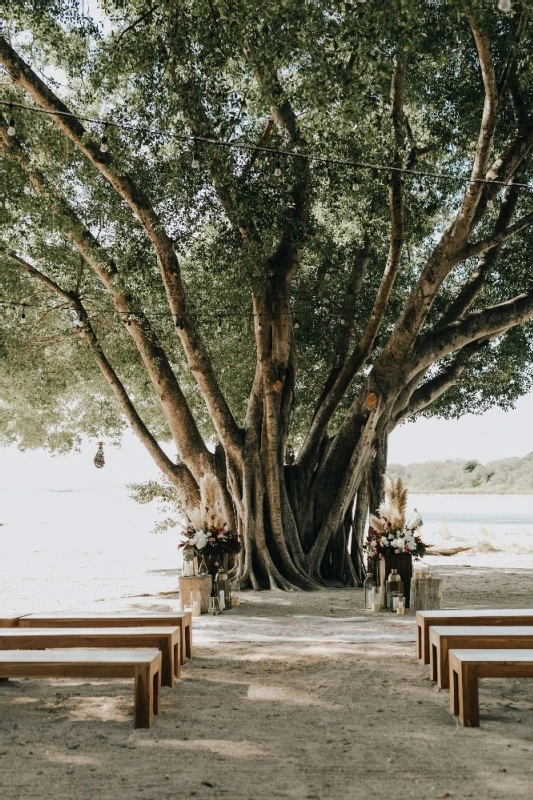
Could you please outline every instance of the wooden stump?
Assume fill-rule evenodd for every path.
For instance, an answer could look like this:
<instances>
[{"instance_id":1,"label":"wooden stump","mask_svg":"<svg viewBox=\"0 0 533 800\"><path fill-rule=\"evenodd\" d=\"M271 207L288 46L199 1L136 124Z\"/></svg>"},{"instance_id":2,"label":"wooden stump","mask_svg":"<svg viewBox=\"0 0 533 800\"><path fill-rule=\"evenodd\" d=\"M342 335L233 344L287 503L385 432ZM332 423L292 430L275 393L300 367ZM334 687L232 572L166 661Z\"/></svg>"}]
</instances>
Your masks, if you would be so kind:
<instances>
[{"instance_id":1,"label":"wooden stump","mask_svg":"<svg viewBox=\"0 0 533 800\"><path fill-rule=\"evenodd\" d=\"M212 575L198 575L196 576L181 576L179 579L179 594L184 608L192 605L191 592L201 592L201 613L204 614L208 612L209 604L209 600L211 596L212 588Z\"/></svg>"},{"instance_id":2,"label":"wooden stump","mask_svg":"<svg viewBox=\"0 0 533 800\"><path fill-rule=\"evenodd\" d=\"M413 578L411 582L411 610L415 612L425 610L437 610L441 608L442 598L443 578L425 577L423 578Z\"/></svg>"}]
</instances>

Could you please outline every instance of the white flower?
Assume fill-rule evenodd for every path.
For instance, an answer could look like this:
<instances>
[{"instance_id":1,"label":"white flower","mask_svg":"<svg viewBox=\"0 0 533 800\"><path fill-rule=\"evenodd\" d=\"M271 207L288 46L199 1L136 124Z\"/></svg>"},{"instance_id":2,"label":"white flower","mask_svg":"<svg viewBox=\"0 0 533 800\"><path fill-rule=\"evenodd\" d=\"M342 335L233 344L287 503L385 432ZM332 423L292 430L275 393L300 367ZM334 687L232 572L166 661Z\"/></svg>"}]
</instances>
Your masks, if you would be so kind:
<instances>
[{"instance_id":1,"label":"white flower","mask_svg":"<svg viewBox=\"0 0 533 800\"><path fill-rule=\"evenodd\" d=\"M391 542L391 546L394 548L398 548L400 545L399 539L397 538L393 538Z\"/></svg>"},{"instance_id":2,"label":"white flower","mask_svg":"<svg viewBox=\"0 0 533 800\"><path fill-rule=\"evenodd\" d=\"M388 545L388 541L387 537L383 536L380 540L380 544L385 547L386 546Z\"/></svg>"},{"instance_id":3,"label":"white flower","mask_svg":"<svg viewBox=\"0 0 533 800\"><path fill-rule=\"evenodd\" d=\"M197 531L192 543L193 543L195 547L199 550L203 550L207 543L208 538L206 533L203 531Z\"/></svg>"}]
</instances>

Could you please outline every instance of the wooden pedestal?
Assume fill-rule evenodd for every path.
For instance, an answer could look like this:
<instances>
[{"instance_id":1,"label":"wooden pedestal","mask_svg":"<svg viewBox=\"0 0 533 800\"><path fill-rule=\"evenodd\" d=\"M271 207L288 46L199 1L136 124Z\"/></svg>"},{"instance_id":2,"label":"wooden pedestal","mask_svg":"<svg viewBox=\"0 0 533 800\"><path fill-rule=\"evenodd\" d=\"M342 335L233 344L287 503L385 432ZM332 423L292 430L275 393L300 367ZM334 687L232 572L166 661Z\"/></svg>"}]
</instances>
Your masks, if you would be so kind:
<instances>
[{"instance_id":1,"label":"wooden pedestal","mask_svg":"<svg viewBox=\"0 0 533 800\"><path fill-rule=\"evenodd\" d=\"M411 584L411 609L416 612L422 610L437 610L441 608L442 600L442 578L425 577L417 579L413 578Z\"/></svg>"},{"instance_id":2,"label":"wooden pedestal","mask_svg":"<svg viewBox=\"0 0 533 800\"><path fill-rule=\"evenodd\" d=\"M192 605L191 592L201 592L201 613L205 615L208 611L210 598L212 590L212 575L198 575L196 576L181 576L179 579L179 594L184 608Z\"/></svg>"},{"instance_id":3,"label":"wooden pedestal","mask_svg":"<svg viewBox=\"0 0 533 800\"><path fill-rule=\"evenodd\" d=\"M413 569L413 560L410 554L403 553L399 554L388 554L379 558L378 564L376 571L378 572L377 577L381 591L381 597L382 607L385 608L385 587L386 581L392 569L397 570L403 583L403 588L406 608L410 608L410 599L411 581Z\"/></svg>"}]
</instances>

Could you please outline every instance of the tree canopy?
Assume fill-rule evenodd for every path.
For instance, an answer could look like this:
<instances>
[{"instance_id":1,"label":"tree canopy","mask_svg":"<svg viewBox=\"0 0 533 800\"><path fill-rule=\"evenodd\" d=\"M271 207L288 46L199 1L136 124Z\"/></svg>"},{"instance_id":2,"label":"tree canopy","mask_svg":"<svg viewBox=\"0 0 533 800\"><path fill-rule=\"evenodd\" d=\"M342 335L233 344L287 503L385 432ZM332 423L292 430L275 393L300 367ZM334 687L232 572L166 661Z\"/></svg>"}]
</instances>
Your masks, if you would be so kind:
<instances>
[{"instance_id":1,"label":"tree canopy","mask_svg":"<svg viewBox=\"0 0 533 800\"><path fill-rule=\"evenodd\" d=\"M485 2L336 2L199 0L195 2L104 0L97 5L59 0L6 0L0 50L4 111L0 145L3 153L1 380L0 436L23 446L69 450L83 436L117 436L130 423L171 482L184 483L191 498L203 473L215 471L236 525L246 528L246 472L256 453L254 485L265 485L251 505L268 508L264 542L255 545L257 562L271 554L275 567L255 565L273 584L282 585L281 571L295 584L317 581L328 544L353 500L378 438L415 412L454 416L498 402L505 407L531 386L533 294L531 285L533 101L532 40L529 3L515 1L510 15ZM171 464L156 442L174 439L180 464ZM301 520L296 506L310 491L315 499ZM209 436L220 447L213 457L203 443Z\"/></svg>"}]
</instances>

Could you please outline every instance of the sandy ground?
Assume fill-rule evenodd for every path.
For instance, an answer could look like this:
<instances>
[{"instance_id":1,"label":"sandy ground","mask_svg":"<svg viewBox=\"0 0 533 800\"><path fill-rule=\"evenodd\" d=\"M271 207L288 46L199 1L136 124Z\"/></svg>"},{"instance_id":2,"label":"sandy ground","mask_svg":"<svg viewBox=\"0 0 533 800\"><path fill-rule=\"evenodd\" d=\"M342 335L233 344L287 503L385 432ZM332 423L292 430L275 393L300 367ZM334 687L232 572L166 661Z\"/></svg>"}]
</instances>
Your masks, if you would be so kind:
<instances>
[{"instance_id":1,"label":"sandy ground","mask_svg":"<svg viewBox=\"0 0 533 800\"><path fill-rule=\"evenodd\" d=\"M0 685L0 796L1 800L124 798L227 798L231 800L265 800L272 798L467 798L533 798L533 683L526 680L484 681L481 688L482 728L460 729L448 709L448 692L439 692L429 680L428 669L415 661L414 618L363 612L361 589L290 595L280 593L244 594L242 606L217 618L201 618L195 629L196 657L182 669L183 678L174 689L163 689L163 709L151 731L132 729L132 682L122 681L19 680ZM450 606L506 607L533 606L531 559L499 562L492 556L442 560L438 572L446 578L445 605ZM124 607L162 608L172 597L125 600Z\"/></svg>"}]
</instances>

